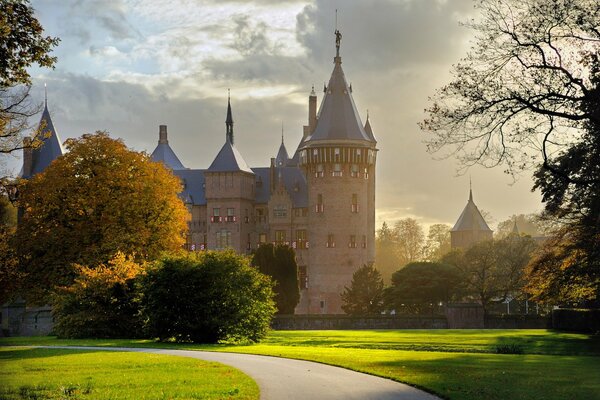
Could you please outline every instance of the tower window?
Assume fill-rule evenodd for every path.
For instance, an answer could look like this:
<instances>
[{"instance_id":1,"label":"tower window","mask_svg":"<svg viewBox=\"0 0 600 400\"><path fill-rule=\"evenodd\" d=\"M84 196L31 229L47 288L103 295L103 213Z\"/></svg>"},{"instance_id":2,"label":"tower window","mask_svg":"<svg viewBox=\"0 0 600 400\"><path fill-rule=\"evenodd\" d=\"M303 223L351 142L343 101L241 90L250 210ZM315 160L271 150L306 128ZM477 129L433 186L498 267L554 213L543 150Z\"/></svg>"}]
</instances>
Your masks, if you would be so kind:
<instances>
[{"instance_id":1,"label":"tower window","mask_svg":"<svg viewBox=\"0 0 600 400\"><path fill-rule=\"evenodd\" d=\"M357 247L356 236L357 235L350 235L349 246L351 248L355 248Z\"/></svg>"},{"instance_id":2,"label":"tower window","mask_svg":"<svg viewBox=\"0 0 600 400\"><path fill-rule=\"evenodd\" d=\"M308 248L307 234L307 230L296 230L296 248L300 249L304 249Z\"/></svg>"},{"instance_id":3,"label":"tower window","mask_svg":"<svg viewBox=\"0 0 600 400\"><path fill-rule=\"evenodd\" d=\"M287 207L284 205L278 205L274 207L273 212L273 216L276 218L282 218L287 216Z\"/></svg>"},{"instance_id":4,"label":"tower window","mask_svg":"<svg viewBox=\"0 0 600 400\"><path fill-rule=\"evenodd\" d=\"M359 168L357 164L352 164L351 169L351 177L358 177L359 175Z\"/></svg>"},{"instance_id":5,"label":"tower window","mask_svg":"<svg viewBox=\"0 0 600 400\"><path fill-rule=\"evenodd\" d=\"M317 197L317 203L315 206L315 212L318 213L322 213L324 210L323 198L322 194L318 194Z\"/></svg>"},{"instance_id":6,"label":"tower window","mask_svg":"<svg viewBox=\"0 0 600 400\"><path fill-rule=\"evenodd\" d=\"M214 223L221 222L220 212L220 208L213 208L213 214L211 218L211 222L216 222Z\"/></svg>"},{"instance_id":7,"label":"tower window","mask_svg":"<svg viewBox=\"0 0 600 400\"><path fill-rule=\"evenodd\" d=\"M231 246L231 232L223 229L224 230L217 231L216 234L216 241L217 249L223 249L227 248Z\"/></svg>"},{"instance_id":8,"label":"tower window","mask_svg":"<svg viewBox=\"0 0 600 400\"><path fill-rule=\"evenodd\" d=\"M275 238L276 244L285 244L286 242L286 231L284 230L276 230L275 233Z\"/></svg>"},{"instance_id":9,"label":"tower window","mask_svg":"<svg viewBox=\"0 0 600 400\"><path fill-rule=\"evenodd\" d=\"M315 177L323 177L324 175L324 168L323 164L317 164L316 168Z\"/></svg>"},{"instance_id":10,"label":"tower window","mask_svg":"<svg viewBox=\"0 0 600 400\"><path fill-rule=\"evenodd\" d=\"M335 248L335 241L334 236L333 234L329 234L327 240L326 247L329 248Z\"/></svg>"},{"instance_id":11,"label":"tower window","mask_svg":"<svg viewBox=\"0 0 600 400\"><path fill-rule=\"evenodd\" d=\"M341 164L335 164L333 165L332 176L337 177L341 177L342 175L342 168Z\"/></svg>"},{"instance_id":12,"label":"tower window","mask_svg":"<svg viewBox=\"0 0 600 400\"><path fill-rule=\"evenodd\" d=\"M308 277L307 268L304 264L298 267L299 283L299 285L300 289L307 289L308 287Z\"/></svg>"},{"instance_id":13,"label":"tower window","mask_svg":"<svg viewBox=\"0 0 600 400\"><path fill-rule=\"evenodd\" d=\"M359 209L358 200L358 195L356 194L352 194L352 198L351 211L353 213L358 213Z\"/></svg>"},{"instance_id":14,"label":"tower window","mask_svg":"<svg viewBox=\"0 0 600 400\"><path fill-rule=\"evenodd\" d=\"M367 244L366 235L362 235L362 248L366 248L367 246Z\"/></svg>"},{"instance_id":15,"label":"tower window","mask_svg":"<svg viewBox=\"0 0 600 400\"><path fill-rule=\"evenodd\" d=\"M234 222L236 221L235 214L235 209L233 208L227 208L227 214L226 221L229 222Z\"/></svg>"}]
</instances>

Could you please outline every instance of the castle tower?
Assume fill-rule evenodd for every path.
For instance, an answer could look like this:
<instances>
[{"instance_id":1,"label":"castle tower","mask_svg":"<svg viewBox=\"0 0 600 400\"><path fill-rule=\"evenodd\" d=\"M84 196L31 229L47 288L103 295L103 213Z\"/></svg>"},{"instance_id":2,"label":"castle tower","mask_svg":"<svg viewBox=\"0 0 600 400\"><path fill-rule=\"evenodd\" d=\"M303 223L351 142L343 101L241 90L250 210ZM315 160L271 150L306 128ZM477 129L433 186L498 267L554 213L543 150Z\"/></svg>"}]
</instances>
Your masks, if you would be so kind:
<instances>
[{"instance_id":1,"label":"castle tower","mask_svg":"<svg viewBox=\"0 0 600 400\"><path fill-rule=\"evenodd\" d=\"M470 189L468 202L456 223L451 230L451 245L452 249L460 248L462 249L466 249L478 242L492 239L493 233L485 221L473 200L472 189Z\"/></svg>"},{"instance_id":2,"label":"castle tower","mask_svg":"<svg viewBox=\"0 0 600 400\"><path fill-rule=\"evenodd\" d=\"M233 128L233 121L230 100L228 98L228 105L226 123L226 141L208 169L204 172L207 221L207 244L209 249L220 249L231 248L242 254L248 251L252 230L248 220L252 212L255 193L255 175L234 145Z\"/></svg>"},{"instance_id":3,"label":"castle tower","mask_svg":"<svg viewBox=\"0 0 600 400\"><path fill-rule=\"evenodd\" d=\"M173 170L181 170L185 169L184 165L181 162L175 153L169 145L167 133L167 125L159 125L159 140L157 146L151 155L152 160L156 162L161 162L168 167Z\"/></svg>"},{"instance_id":4,"label":"castle tower","mask_svg":"<svg viewBox=\"0 0 600 400\"><path fill-rule=\"evenodd\" d=\"M313 90L309 99L309 124L298 150L299 165L306 176L308 196L308 240L310 244L307 267L307 288L302 291L302 298L295 313L326 314L342 314L340 294L351 281L353 273L363 265L374 261L375 216L375 187L376 141L367 121L368 133L363 125L353 100L350 88L345 78L339 53L341 34L336 30L336 55L334 59L334 68L323 98L318 116L312 113L316 108L316 97Z\"/></svg>"},{"instance_id":5,"label":"castle tower","mask_svg":"<svg viewBox=\"0 0 600 400\"><path fill-rule=\"evenodd\" d=\"M57 132L53 124L48 108L47 94L45 98L44 108L38 128L38 132L36 139L42 142L33 148L27 146L32 143L32 138L26 137L24 140L25 147L23 151L23 167L20 176L23 178L28 179L39 173L43 172L50 164L54 160L64 154L64 151Z\"/></svg>"}]
</instances>

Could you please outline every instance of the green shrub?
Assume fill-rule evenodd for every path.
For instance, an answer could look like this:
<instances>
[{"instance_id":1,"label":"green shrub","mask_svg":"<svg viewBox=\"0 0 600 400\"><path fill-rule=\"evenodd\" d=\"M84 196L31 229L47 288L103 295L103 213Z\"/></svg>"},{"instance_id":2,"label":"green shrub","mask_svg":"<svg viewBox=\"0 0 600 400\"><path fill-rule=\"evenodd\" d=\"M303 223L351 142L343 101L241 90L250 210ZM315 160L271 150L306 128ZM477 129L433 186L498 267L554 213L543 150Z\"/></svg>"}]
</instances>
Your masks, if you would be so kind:
<instances>
[{"instance_id":1,"label":"green shrub","mask_svg":"<svg viewBox=\"0 0 600 400\"><path fill-rule=\"evenodd\" d=\"M600 333L600 309L565 309L564 308L552 310L552 329L588 333Z\"/></svg>"},{"instance_id":2,"label":"green shrub","mask_svg":"<svg viewBox=\"0 0 600 400\"><path fill-rule=\"evenodd\" d=\"M270 279L249 265L249 260L232 251L218 252L209 251L200 253L194 253L164 257L155 263L141 280L140 286L142 313L145 319L149 335L163 340L190 341L194 342L211 343L226 341L257 341L267 333L275 308L273 298L273 285Z\"/></svg>"},{"instance_id":3,"label":"green shrub","mask_svg":"<svg viewBox=\"0 0 600 400\"><path fill-rule=\"evenodd\" d=\"M83 266L74 266L79 275L71 286L59 289L53 297L53 314L55 321L54 331L58 336L72 338L85 338L136 337L140 336L142 324L138 316L139 310L136 302L135 278L142 273L144 268L119 252L107 265L102 264L94 268L90 268Z\"/></svg>"},{"instance_id":4,"label":"green shrub","mask_svg":"<svg viewBox=\"0 0 600 400\"><path fill-rule=\"evenodd\" d=\"M504 344L496 345L495 350L496 354L523 354L524 352L522 346L512 343L508 343L510 344Z\"/></svg>"}]
</instances>

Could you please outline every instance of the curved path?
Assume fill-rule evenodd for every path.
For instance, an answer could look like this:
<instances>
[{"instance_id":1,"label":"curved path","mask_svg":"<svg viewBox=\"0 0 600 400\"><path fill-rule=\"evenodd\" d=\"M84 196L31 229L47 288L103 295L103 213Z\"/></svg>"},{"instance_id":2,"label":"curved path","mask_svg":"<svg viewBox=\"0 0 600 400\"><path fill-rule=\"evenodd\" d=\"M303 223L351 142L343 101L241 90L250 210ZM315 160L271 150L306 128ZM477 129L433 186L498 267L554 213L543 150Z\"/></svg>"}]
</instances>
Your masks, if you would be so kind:
<instances>
[{"instance_id":1,"label":"curved path","mask_svg":"<svg viewBox=\"0 0 600 400\"><path fill-rule=\"evenodd\" d=\"M312 362L267 356L234 353L138 348L70 346L33 346L31 347L83 350L98 350L139 352L190 357L210 361L222 363L239 369L254 379L260 388L261 400L301 399L332 400L440 400L437 397L407 385L386 379L341 368Z\"/></svg>"}]
</instances>

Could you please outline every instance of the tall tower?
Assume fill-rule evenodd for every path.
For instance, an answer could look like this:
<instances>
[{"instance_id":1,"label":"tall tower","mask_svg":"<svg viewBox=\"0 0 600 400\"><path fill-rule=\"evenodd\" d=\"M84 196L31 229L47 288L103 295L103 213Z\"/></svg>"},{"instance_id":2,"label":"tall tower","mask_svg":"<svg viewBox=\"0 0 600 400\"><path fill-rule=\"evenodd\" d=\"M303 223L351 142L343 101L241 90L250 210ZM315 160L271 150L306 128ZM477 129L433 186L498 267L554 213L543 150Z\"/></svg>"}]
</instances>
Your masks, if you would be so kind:
<instances>
[{"instance_id":1,"label":"tall tower","mask_svg":"<svg viewBox=\"0 0 600 400\"><path fill-rule=\"evenodd\" d=\"M307 274L308 286L302 293L303 298L296 310L297 313L324 314L342 313L340 295L350 283L354 272L363 265L374 262L375 213L375 188L376 140L367 121L368 132L362 124L351 94L352 90L345 79L340 54L341 33L336 30L336 55L334 59L334 68L323 98L318 116L309 112L309 124L299 148L299 165L306 176L308 195L308 240L310 244ZM313 90L309 99L309 111L316 109L316 97Z\"/></svg>"}]
</instances>

